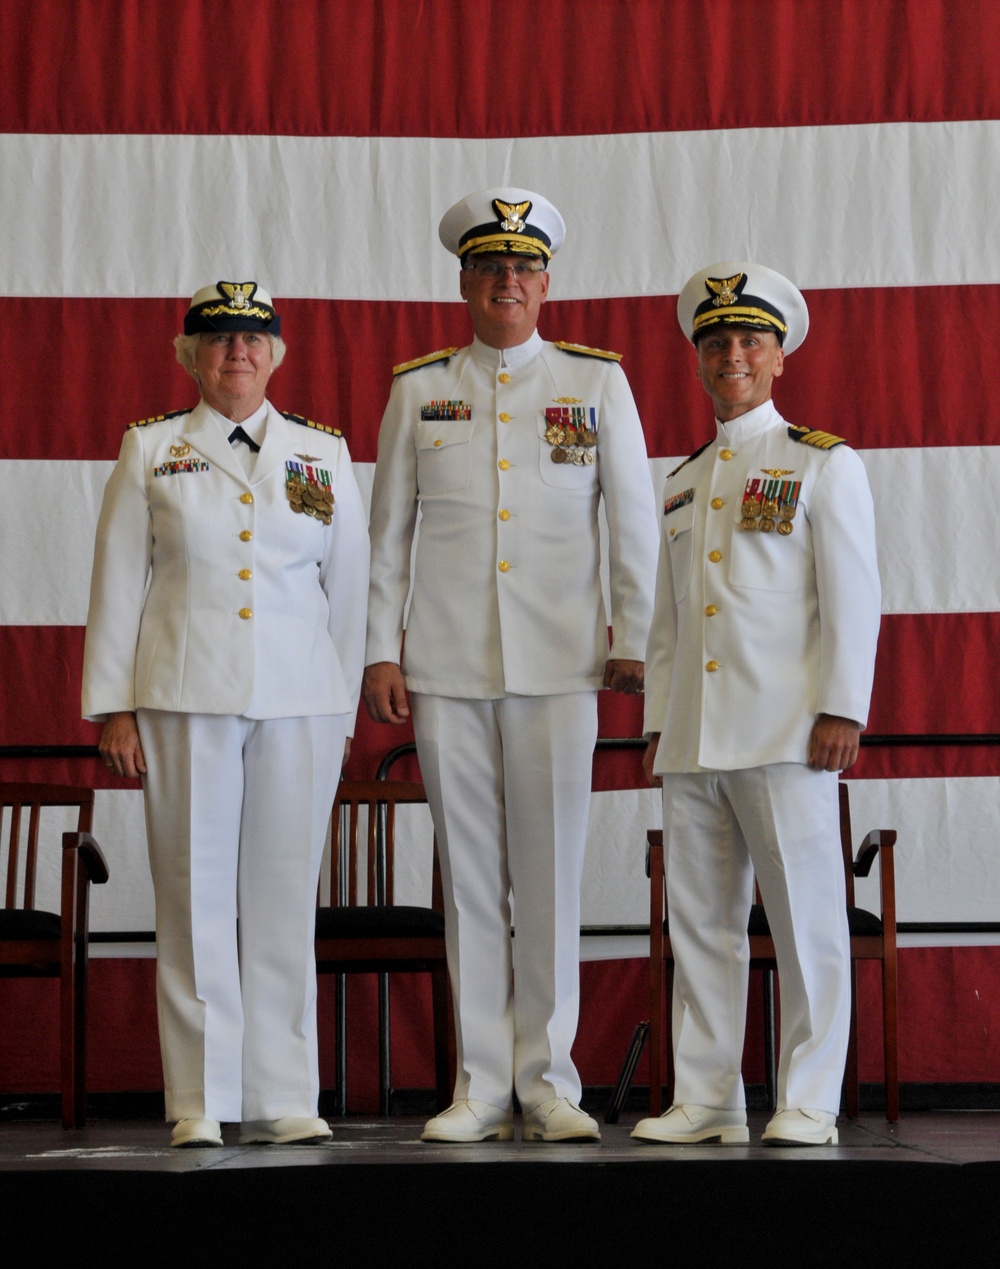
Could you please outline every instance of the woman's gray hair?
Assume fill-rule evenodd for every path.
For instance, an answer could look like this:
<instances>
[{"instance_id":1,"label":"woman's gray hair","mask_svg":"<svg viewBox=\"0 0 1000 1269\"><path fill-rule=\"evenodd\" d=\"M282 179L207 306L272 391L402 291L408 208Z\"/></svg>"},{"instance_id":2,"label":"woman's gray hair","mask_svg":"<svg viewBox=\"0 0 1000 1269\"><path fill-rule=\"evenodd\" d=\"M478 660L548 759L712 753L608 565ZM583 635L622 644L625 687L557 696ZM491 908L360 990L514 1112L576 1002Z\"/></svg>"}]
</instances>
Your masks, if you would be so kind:
<instances>
[{"instance_id":1,"label":"woman's gray hair","mask_svg":"<svg viewBox=\"0 0 1000 1269\"><path fill-rule=\"evenodd\" d=\"M198 334L186 335L182 333L177 335L173 341L177 360L186 372L196 379L195 364L197 350L202 336ZM266 334L266 338L270 340L272 348L272 370L278 368L282 362L286 351L286 344L280 336Z\"/></svg>"}]
</instances>

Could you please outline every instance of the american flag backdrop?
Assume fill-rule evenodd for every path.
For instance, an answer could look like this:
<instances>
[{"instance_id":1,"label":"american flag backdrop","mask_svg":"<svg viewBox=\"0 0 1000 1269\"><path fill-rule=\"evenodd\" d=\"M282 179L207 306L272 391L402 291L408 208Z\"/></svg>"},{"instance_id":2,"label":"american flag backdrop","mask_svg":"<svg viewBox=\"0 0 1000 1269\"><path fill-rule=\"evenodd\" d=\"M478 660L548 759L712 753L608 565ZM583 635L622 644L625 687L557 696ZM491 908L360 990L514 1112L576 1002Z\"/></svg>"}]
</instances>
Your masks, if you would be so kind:
<instances>
[{"instance_id":1,"label":"american flag backdrop","mask_svg":"<svg viewBox=\"0 0 1000 1269\"><path fill-rule=\"evenodd\" d=\"M464 193L503 182L541 190L562 210L569 229L539 326L543 335L620 351L640 409L655 481L711 434L712 414L675 319L675 296L689 274L710 261L748 257L787 273L806 293L813 325L774 393L785 417L843 435L863 456L876 498L885 610L870 731L881 734L1000 733L993 655L1000 641L998 345L1000 341L1000 74L1000 5L987 0L573 0L256 0L6 0L0 10L0 281L4 354L0 386L0 744L93 744L97 729L79 721L79 679L94 529L103 489L127 421L194 403L194 386L174 362L171 344L193 290L217 279L258 279L277 298L290 350L268 393L278 406L344 429L366 497L392 364L471 338L454 262L437 243L437 220ZM859 823L897 826L900 920L1000 923L998 755L986 746L866 749L854 784ZM641 923L647 910L640 845L657 812L654 794L638 789L595 794L584 919ZM138 794L86 766L101 790L97 826L113 860L114 883L93 901L99 929L150 928L152 921ZM362 723L352 771L366 775L400 736ZM6 761L3 775L81 780L81 764ZM618 704L603 707L606 731L639 732L640 714Z\"/></svg>"}]
</instances>

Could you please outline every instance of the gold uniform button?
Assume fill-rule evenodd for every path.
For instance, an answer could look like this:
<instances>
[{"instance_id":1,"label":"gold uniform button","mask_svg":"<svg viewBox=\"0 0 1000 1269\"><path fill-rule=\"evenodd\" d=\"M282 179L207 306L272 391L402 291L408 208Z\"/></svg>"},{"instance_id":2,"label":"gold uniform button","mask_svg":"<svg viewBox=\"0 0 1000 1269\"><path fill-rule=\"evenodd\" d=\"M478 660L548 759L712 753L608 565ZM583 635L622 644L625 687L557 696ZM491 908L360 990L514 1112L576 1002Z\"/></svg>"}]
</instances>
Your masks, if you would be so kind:
<instances>
[{"instance_id":1,"label":"gold uniform button","mask_svg":"<svg viewBox=\"0 0 1000 1269\"><path fill-rule=\"evenodd\" d=\"M510 563L505 560L501 560L498 565L499 572L505 573L509 571L511 567Z\"/></svg>"},{"instance_id":2,"label":"gold uniform button","mask_svg":"<svg viewBox=\"0 0 1000 1269\"><path fill-rule=\"evenodd\" d=\"M708 555L709 561L715 563L720 562L722 558L722 553L717 550L712 550Z\"/></svg>"},{"instance_id":3,"label":"gold uniform button","mask_svg":"<svg viewBox=\"0 0 1000 1269\"><path fill-rule=\"evenodd\" d=\"M669 531L669 536L671 537L675 536L676 532L676 528L671 528Z\"/></svg>"},{"instance_id":4,"label":"gold uniform button","mask_svg":"<svg viewBox=\"0 0 1000 1269\"><path fill-rule=\"evenodd\" d=\"M238 576L241 580L250 580L252 577L252 571L245 568L239 571Z\"/></svg>"},{"instance_id":5,"label":"gold uniform button","mask_svg":"<svg viewBox=\"0 0 1000 1269\"><path fill-rule=\"evenodd\" d=\"M241 608L238 615L242 619L247 620L251 618L253 614L252 610L249 608Z\"/></svg>"},{"instance_id":6,"label":"gold uniform button","mask_svg":"<svg viewBox=\"0 0 1000 1269\"><path fill-rule=\"evenodd\" d=\"M510 463L507 459L502 459L498 461L498 466L501 471L507 471L510 467Z\"/></svg>"},{"instance_id":7,"label":"gold uniform button","mask_svg":"<svg viewBox=\"0 0 1000 1269\"><path fill-rule=\"evenodd\" d=\"M717 510L723 508L724 504L724 500L718 497L711 500L711 507Z\"/></svg>"},{"instance_id":8,"label":"gold uniform button","mask_svg":"<svg viewBox=\"0 0 1000 1269\"><path fill-rule=\"evenodd\" d=\"M440 439L436 439L433 443L433 447L441 447L444 442Z\"/></svg>"},{"instance_id":9,"label":"gold uniform button","mask_svg":"<svg viewBox=\"0 0 1000 1269\"><path fill-rule=\"evenodd\" d=\"M733 456L732 451L727 448L723 448L719 453L719 456L722 461L729 461Z\"/></svg>"},{"instance_id":10,"label":"gold uniform button","mask_svg":"<svg viewBox=\"0 0 1000 1269\"><path fill-rule=\"evenodd\" d=\"M714 660L710 660L706 663L705 670L710 673L717 671L720 667L718 662Z\"/></svg>"},{"instance_id":11,"label":"gold uniform button","mask_svg":"<svg viewBox=\"0 0 1000 1269\"><path fill-rule=\"evenodd\" d=\"M241 541L246 542L252 540L253 535L251 531L247 530L240 531L239 537Z\"/></svg>"},{"instance_id":12,"label":"gold uniform button","mask_svg":"<svg viewBox=\"0 0 1000 1269\"><path fill-rule=\"evenodd\" d=\"M717 614L718 610L717 606L713 604L709 604L705 610L705 614L707 617L711 617Z\"/></svg>"},{"instance_id":13,"label":"gold uniform button","mask_svg":"<svg viewBox=\"0 0 1000 1269\"><path fill-rule=\"evenodd\" d=\"M510 421L510 417L509 413L505 412L501 412L498 417L501 422L506 423Z\"/></svg>"},{"instance_id":14,"label":"gold uniform button","mask_svg":"<svg viewBox=\"0 0 1000 1269\"><path fill-rule=\"evenodd\" d=\"M498 374L498 382L505 384L510 383L510 375L505 372Z\"/></svg>"},{"instance_id":15,"label":"gold uniform button","mask_svg":"<svg viewBox=\"0 0 1000 1269\"><path fill-rule=\"evenodd\" d=\"M253 493L246 493L244 494L240 494L240 502L244 502L248 504L253 502Z\"/></svg>"},{"instance_id":16,"label":"gold uniform button","mask_svg":"<svg viewBox=\"0 0 1000 1269\"><path fill-rule=\"evenodd\" d=\"M510 518L510 514L509 510L505 509L501 509L498 514L498 518L502 521L507 522Z\"/></svg>"}]
</instances>

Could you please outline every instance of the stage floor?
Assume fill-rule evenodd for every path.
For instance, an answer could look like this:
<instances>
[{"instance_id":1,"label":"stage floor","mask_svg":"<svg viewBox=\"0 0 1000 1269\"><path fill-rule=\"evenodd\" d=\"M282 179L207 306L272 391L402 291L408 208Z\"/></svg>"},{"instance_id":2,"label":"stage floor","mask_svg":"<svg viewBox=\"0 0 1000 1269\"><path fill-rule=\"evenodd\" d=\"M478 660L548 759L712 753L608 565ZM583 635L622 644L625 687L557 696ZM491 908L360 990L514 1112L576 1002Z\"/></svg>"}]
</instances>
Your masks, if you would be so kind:
<instances>
[{"instance_id":1,"label":"stage floor","mask_svg":"<svg viewBox=\"0 0 1000 1269\"><path fill-rule=\"evenodd\" d=\"M888 1167L928 1163L945 1164L1000 1163L1000 1112L910 1112L894 1125L875 1113L838 1121L839 1145L806 1149L763 1147L758 1140L768 1120L767 1112L749 1112L750 1145L724 1146L712 1142L689 1146L651 1145L630 1140L629 1134L639 1115L626 1113L618 1125L601 1124L602 1143L559 1143L490 1142L473 1145L428 1144L418 1141L423 1119L410 1117L375 1118L351 1117L330 1120L333 1139L313 1146L238 1146L236 1125L223 1127L224 1148L179 1150L169 1148L169 1127L156 1121L90 1121L85 1129L69 1133L53 1122L17 1122L0 1125L0 1172L17 1171L124 1169L174 1173L304 1167L314 1168L395 1164L413 1165L502 1163L530 1167L542 1164L661 1164L665 1161L766 1165L790 1159L806 1165L822 1161L848 1164L864 1161Z\"/></svg>"},{"instance_id":2,"label":"stage floor","mask_svg":"<svg viewBox=\"0 0 1000 1269\"><path fill-rule=\"evenodd\" d=\"M922 1262L939 1255L958 1265L975 1263L996 1240L996 1197L1000 1192L1000 1112L910 1112L895 1126L875 1114L839 1122L839 1146L807 1149L765 1148L758 1143L768 1114L750 1112L751 1145L653 1146L629 1140L636 1113L603 1130L601 1144L487 1143L463 1147L418 1142L422 1118L349 1118L333 1121L333 1140L316 1146L236 1146L237 1127L225 1127L222 1149L171 1150L167 1126L154 1121L93 1120L83 1131L66 1133L53 1121L0 1124L0 1182L6 1234L15 1246L20 1225L36 1247L128 1256L156 1266L219 1260L254 1264L320 1254L362 1267L467 1260L481 1266L542 1259L554 1266L642 1257L670 1262L683 1255L708 1265L766 1258L771 1266L804 1266Z\"/></svg>"}]
</instances>

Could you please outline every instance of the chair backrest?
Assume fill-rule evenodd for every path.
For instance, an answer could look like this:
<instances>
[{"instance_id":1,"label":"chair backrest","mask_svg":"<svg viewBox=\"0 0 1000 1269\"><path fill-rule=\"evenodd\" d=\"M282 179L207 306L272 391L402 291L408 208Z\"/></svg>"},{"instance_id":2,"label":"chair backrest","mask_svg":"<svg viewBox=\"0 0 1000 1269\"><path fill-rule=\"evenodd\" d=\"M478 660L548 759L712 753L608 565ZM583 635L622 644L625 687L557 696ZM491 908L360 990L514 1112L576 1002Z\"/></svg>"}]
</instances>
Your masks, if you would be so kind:
<instances>
[{"instance_id":1,"label":"chair backrest","mask_svg":"<svg viewBox=\"0 0 1000 1269\"><path fill-rule=\"evenodd\" d=\"M423 783L415 781L344 781L340 782L333 810L329 878L327 884L321 884L320 904L329 907L357 906L359 899L359 878L364 875L364 906L392 905L394 901L395 834L398 806L427 803ZM432 905L440 910L440 883L435 852Z\"/></svg>"},{"instance_id":2,"label":"chair backrest","mask_svg":"<svg viewBox=\"0 0 1000 1269\"><path fill-rule=\"evenodd\" d=\"M88 833L92 830L94 790L72 786L26 783L0 783L0 877L3 881L3 909L34 909L35 903L40 829L43 807L77 808L77 830ZM61 849L61 832L53 835Z\"/></svg>"},{"instance_id":3,"label":"chair backrest","mask_svg":"<svg viewBox=\"0 0 1000 1269\"><path fill-rule=\"evenodd\" d=\"M854 851L852 837L849 786L843 781L838 781L841 844L845 869L847 907L855 907L854 862Z\"/></svg>"}]
</instances>

